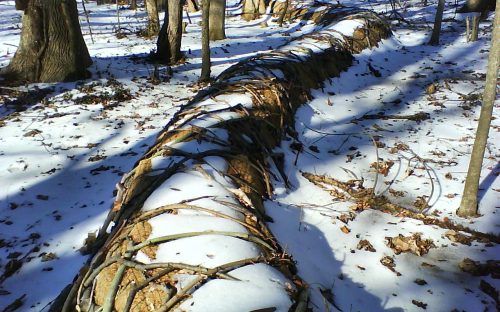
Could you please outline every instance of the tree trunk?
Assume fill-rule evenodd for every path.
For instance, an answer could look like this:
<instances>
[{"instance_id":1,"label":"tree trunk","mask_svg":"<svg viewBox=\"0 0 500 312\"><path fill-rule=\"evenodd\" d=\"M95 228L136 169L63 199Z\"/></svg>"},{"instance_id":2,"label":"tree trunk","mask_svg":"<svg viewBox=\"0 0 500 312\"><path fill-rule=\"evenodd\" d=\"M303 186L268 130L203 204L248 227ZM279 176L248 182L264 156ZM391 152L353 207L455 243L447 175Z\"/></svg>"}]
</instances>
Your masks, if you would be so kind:
<instances>
[{"instance_id":1,"label":"tree trunk","mask_svg":"<svg viewBox=\"0 0 500 312\"><path fill-rule=\"evenodd\" d=\"M435 19L433 30L431 38L429 42L430 45L434 45L435 46L439 45L439 40L441 29L442 19L444 10L445 0L439 0L437 9Z\"/></svg>"},{"instance_id":2,"label":"tree trunk","mask_svg":"<svg viewBox=\"0 0 500 312\"><path fill-rule=\"evenodd\" d=\"M472 42L477 41L478 37L479 28L480 16L478 15L474 15L472 19L472 27L470 41Z\"/></svg>"},{"instance_id":3,"label":"tree trunk","mask_svg":"<svg viewBox=\"0 0 500 312\"><path fill-rule=\"evenodd\" d=\"M197 1L198 0L187 0L187 9L189 13L193 13L199 11L199 5Z\"/></svg>"},{"instance_id":4,"label":"tree trunk","mask_svg":"<svg viewBox=\"0 0 500 312\"><path fill-rule=\"evenodd\" d=\"M154 36L158 35L158 34L160 27L158 12L157 0L145 0L145 3L148 16L148 20L147 33L150 36Z\"/></svg>"},{"instance_id":5,"label":"tree trunk","mask_svg":"<svg viewBox=\"0 0 500 312\"><path fill-rule=\"evenodd\" d=\"M495 0L467 0L465 4L460 8L456 11L459 13L476 12L482 13L483 11L495 10Z\"/></svg>"},{"instance_id":6,"label":"tree trunk","mask_svg":"<svg viewBox=\"0 0 500 312\"><path fill-rule=\"evenodd\" d=\"M211 13L211 5L210 0L204 0L202 7L202 69L201 71L200 82L206 82L210 80L210 66L211 68L210 59L210 48L209 37L211 26L209 21Z\"/></svg>"},{"instance_id":7,"label":"tree trunk","mask_svg":"<svg viewBox=\"0 0 500 312\"><path fill-rule=\"evenodd\" d=\"M89 73L86 69L92 62L82 35L78 19L77 5L75 0L69 0L63 1L59 0L45 1L28 0L24 2L26 8L23 15L21 36L19 46L12 60L6 70L7 79L20 80L30 82L52 82L78 80L89 77Z\"/></svg>"},{"instance_id":8,"label":"tree trunk","mask_svg":"<svg viewBox=\"0 0 500 312\"><path fill-rule=\"evenodd\" d=\"M281 12L279 17L278 22L279 27L282 27L284 19L288 10L290 0L286 0L285 2L283 11Z\"/></svg>"},{"instance_id":9,"label":"tree trunk","mask_svg":"<svg viewBox=\"0 0 500 312\"><path fill-rule=\"evenodd\" d=\"M470 42L471 37L470 36L471 29L470 24L470 17L468 16L467 15L465 20L466 24L466 41L469 42Z\"/></svg>"},{"instance_id":10,"label":"tree trunk","mask_svg":"<svg viewBox=\"0 0 500 312\"><path fill-rule=\"evenodd\" d=\"M131 0L130 3L130 9L133 10L137 10L137 0Z\"/></svg>"},{"instance_id":11,"label":"tree trunk","mask_svg":"<svg viewBox=\"0 0 500 312\"><path fill-rule=\"evenodd\" d=\"M225 33L225 18L226 0L212 0L210 4L209 23L209 28L210 40L221 40L226 38Z\"/></svg>"},{"instance_id":12,"label":"tree trunk","mask_svg":"<svg viewBox=\"0 0 500 312\"><path fill-rule=\"evenodd\" d=\"M266 12L266 6L264 0L244 0L243 5L243 10L242 17L243 19L248 21L256 19Z\"/></svg>"},{"instance_id":13,"label":"tree trunk","mask_svg":"<svg viewBox=\"0 0 500 312\"><path fill-rule=\"evenodd\" d=\"M182 13L183 1L175 0L168 0L166 5L164 22L161 29L158 37L157 46L156 59L160 62L167 64L176 64L182 57L181 51L182 29Z\"/></svg>"},{"instance_id":14,"label":"tree trunk","mask_svg":"<svg viewBox=\"0 0 500 312\"><path fill-rule=\"evenodd\" d=\"M97 0L96 3L97 1L97 5L110 4L115 4L116 0Z\"/></svg>"},{"instance_id":15,"label":"tree trunk","mask_svg":"<svg viewBox=\"0 0 500 312\"><path fill-rule=\"evenodd\" d=\"M491 43L491 48L489 54L486 82L483 97L483 101L475 140L472 152L468 171L465 183L463 196L460 206L457 211L457 214L462 217L471 217L477 215L478 205L477 199L478 195L479 182L484 154L492 117L493 106L496 94L496 85L498 77L498 73L500 53L500 0L497 0Z\"/></svg>"}]
</instances>

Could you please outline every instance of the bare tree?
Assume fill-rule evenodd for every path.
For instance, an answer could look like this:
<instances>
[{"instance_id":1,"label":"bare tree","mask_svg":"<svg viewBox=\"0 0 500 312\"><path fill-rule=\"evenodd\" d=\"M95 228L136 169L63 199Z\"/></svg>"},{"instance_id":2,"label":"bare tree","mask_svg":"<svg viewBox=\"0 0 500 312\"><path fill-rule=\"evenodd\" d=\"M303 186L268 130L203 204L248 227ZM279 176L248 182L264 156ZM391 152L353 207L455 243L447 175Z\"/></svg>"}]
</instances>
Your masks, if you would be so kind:
<instances>
[{"instance_id":1,"label":"bare tree","mask_svg":"<svg viewBox=\"0 0 500 312\"><path fill-rule=\"evenodd\" d=\"M137 0L130 0L130 7L128 7L132 10L136 10L137 8Z\"/></svg>"},{"instance_id":2,"label":"bare tree","mask_svg":"<svg viewBox=\"0 0 500 312\"><path fill-rule=\"evenodd\" d=\"M211 3L210 5L210 0L204 0L202 4L202 69L200 78L200 82L206 82L210 80L210 66L211 68L210 59L210 48L209 43L210 25L209 21L210 9Z\"/></svg>"},{"instance_id":3,"label":"bare tree","mask_svg":"<svg viewBox=\"0 0 500 312\"><path fill-rule=\"evenodd\" d=\"M469 15L466 18L466 33L467 41L477 41L478 37L479 24L481 20L486 20L489 10L494 10L495 6L495 0L467 0L463 6L456 11L459 13L467 13L476 12L472 19L472 26Z\"/></svg>"},{"instance_id":4,"label":"bare tree","mask_svg":"<svg viewBox=\"0 0 500 312\"><path fill-rule=\"evenodd\" d=\"M210 4L209 23L209 28L210 40L221 40L226 38L225 33L225 18L226 0L212 0Z\"/></svg>"},{"instance_id":5,"label":"bare tree","mask_svg":"<svg viewBox=\"0 0 500 312\"><path fill-rule=\"evenodd\" d=\"M160 29L160 25L158 13L158 9L157 0L145 0L145 4L148 17L147 35L151 36L157 36Z\"/></svg>"},{"instance_id":6,"label":"bare tree","mask_svg":"<svg viewBox=\"0 0 500 312\"><path fill-rule=\"evenodd\" d=\"M182 29L182 13L183 1L179 0L167 0L165 11L165 16L163 24L158 37L157 44L156 59L160 62L167 64L176 64L182 57L181 51Z\"/></svg>"},{"instance_id":7,"label":"bare tree","mask_svg":"<svg viewBox=\"0 0 500 312\"><path fill-rule=\"evenodd\" d=\"M439 40L441 29L442 19L444 10L445 0L439 0L436 13L434 25L432 35L429 44L435 46L439 45Z\"/></svg>"},{"instance_id":8,"label":"bare tree","mask_svg":"<svg viewBox=\"0 0 500 312\"><path fill-rule=\"evenodd\" d=\"M280 13L278 20L279 27L282 27L284 19L288 10L290 0L286 0L284 6L283 10Z\"/></svg>"},{"instance_id":9,"label":"bare tree","mask_svg":"<svg viewBox=\"0 0 500 312\"><path fill-rule=\"evenodd\" d=\"M467 0L463 6L459 9L457 11L458 13L475 12L482 12L492 10L494 10L495 6L495 0Z\"/></svg>"},{"instance_id":10,"label":"bare tree","mask_svg":"<svg viewBox=\"0 0 500 312\"><path fill-rule=\"evenodd\" d=\"M248 21L256 19L266 12L266 8L265 1L263 0L244 0L243 3L243 11L242 18Z\"/></svg>"},{"instance_id":11,"label":"bare tree","mask_svg":"<svg viewBox=\"0 0 500 312\"><path fill-rule=\"evenodd\" d=\"M47 82L66 81L86 78L90 75L86 69L92 62L79 25L77 5L75 0L38 1L34 0L16 0L16 9L24 11L20 43L15 55L6 69L7 78L32 82Z\"/></svg>"},{"instance_id":12,"label":"bare tree","mask_svg":"<svg viewBox=\"0 0 500 312\"><path fill-rule=\"evenodd\" d=\"M477 130L464 189L462 200L460 206L457 211L458 215L464 217L477 215L478 205L477 199L481 169L492 116L493 106L496 94L496 84L498 77L498 73L500 53L500 0L497 0L491 43L491 48L489 54L487 74L486 79L486 83L483 95L483 101Z\"/></svg>"}]
</instances>

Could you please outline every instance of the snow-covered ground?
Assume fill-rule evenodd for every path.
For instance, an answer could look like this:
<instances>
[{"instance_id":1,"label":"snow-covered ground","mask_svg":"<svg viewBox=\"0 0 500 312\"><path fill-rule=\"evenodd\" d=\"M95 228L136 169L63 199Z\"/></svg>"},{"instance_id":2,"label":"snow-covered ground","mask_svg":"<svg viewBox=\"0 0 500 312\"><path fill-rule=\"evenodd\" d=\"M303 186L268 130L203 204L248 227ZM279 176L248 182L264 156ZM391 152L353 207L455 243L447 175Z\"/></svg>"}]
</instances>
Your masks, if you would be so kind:
<instances>
[{"instance_id":1,"label":"snow-covered ground","mask_svg":"<svg viewBox=\"0 0 500 312\"><path fill-rule=\"evenodd\" d=\"M356 56L356 64L338 78L326 81L323 89L313 91L314 99L299 109L296 118L297 141L287 137L278 150L286 154L286 172L291 188L275 182L275 197L266 204L267 212L275 221L269 225L284 248L297 262L300 276L311 286L311 308L316 311L418 311L424 309L431 311L495 311L495 300L483 291L489 285L499 290L500 283L491 276L476 277L460 271L457 264L467 257L477 261L500 260L498 244L473 240L469 246L455 241L461 234L411 218L359 207L351 198L338 198L304 178L302 173L325 175L344 181L362 179L364 187L375 187L377 194L387 195L393 203L410 208L427 202L431 207L423 211L441 221L450 221L484 233L500 234L499 219L496 214L500 202L498 101L495 108L483 169L479 210L481 217L470 220L458 218L454 212L459 205L480 107L478 99L483 89L491 31L491 19L481 24L480 41L467 44L463 19L451 5L446 10L440 47L427 46L435 9L433 0L425 8L420 1L406 1L397 10L410 24L393 20L394 36L378 47ZM174 67L170 79L166 68L160 66L160 84L151 79L154 66L143 59L155 46L155 41L138 37L134 32L145 27L145 11L119 10L119 27L115 6L98 6L90 2L85 5L89 11L93 42L81 7L81 26L94 63L90 69L93 79L72 83L30 85L15 89L0 87L0 310L26 294L20 311L40 311L70 282L87 258L78 252L88 234L99 229L112 202L115 185L154 140L156 134L187 99L196 93L201 60L199 14L192 14L182 42L187 62ZM268 15L257 21L244 22L237 15L238 9L228 2L227 39L212 43L213 76L241 59L257 52L271 50L295 37L312 30L314 26L292 23L282 30ZM5 66L13 56L19 39L21 16L14 8L14 1L1 1L0 6L0 66ZM431 239L433 244L428 253L418 256L410 252L397 253L386 242L400 234L406 237L421 232L422 240ZM354 1L350 3L384 12L391 10L390 2ZM419 121L391 118L417 114L426 117ZM25 91L36 89L40 97L26 96Z\"/></svg>"}]
</instances>

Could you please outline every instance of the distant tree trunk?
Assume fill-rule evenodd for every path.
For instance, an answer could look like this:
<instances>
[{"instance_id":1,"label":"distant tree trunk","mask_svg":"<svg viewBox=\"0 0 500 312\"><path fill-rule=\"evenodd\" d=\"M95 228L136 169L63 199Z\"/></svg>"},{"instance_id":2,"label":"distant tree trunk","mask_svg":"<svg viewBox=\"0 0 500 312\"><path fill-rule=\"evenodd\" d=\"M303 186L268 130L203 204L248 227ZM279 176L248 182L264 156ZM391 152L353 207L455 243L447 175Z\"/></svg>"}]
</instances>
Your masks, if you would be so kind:
<instances>
[{"instance_id":1,"label":"distant tree trunk","mask_svg":"<svg viewBox=\"0 0 500 312\"><path fill-rule=\"evenodd\" d=\"M157 8L158 12L163 12L165 10L166 4L166 0L157 0Z\"/></svg>"},{"instance_id":2,"label":"distant tree trunk","mask_svg":"<svg viewBox=\"0 0 500 312\"><path fill-rule=\"evenodd\" d=\"M457 211L458 215L463 217L476 216L478 208L478 200L477 202L479 183L481 170L484 154L492 117L493 106L496 94L496 84L498 77L498 73L500 53L500 0L497 0L496 10L493 25L493 30L489 55L485 89L483 95L483 101L477 130L464 189L462 200L460 206Z\"/></svg>"},{"instance_id":3,"label":"distant tree trunk","mask_svg":"<svg viewBox=\"0 0 500 312\"><path fill-rule=\"evenodd\" d=\"M137 8L137 0L131 0L130 3L130 9L132 10L136 10Z\"/></svg>"},{"instance_id":4,"label":"distant tree trunk","mask_svg":"<svg viewBox=\"0 0 500 312\"><path fill-rule=\"evenodd\" d=\"M226 38L225 33L225 18L226 0L212 0L210 4L209 23L209 28L210 40L221 40Z\"/></svg>"},{"instance_id":5,"label":"distant tree trunk","mask_svg":"<svg viewBox=\"0 0 500 312\"><path fill-rule=\"evenodd\" d=\"M459 9L457 11L458 13L475 12L479 12L481 13L485 11L494 10L495 8L495 0L467 0L463 6Z\"/></svg>"},{"instance_id":6,"label":"distant tree trunk","mask_svg":"<svg viewBox=\"0 0 500 312\"><path fill-rule=\"evenodd\" d=\"M145 3L148 16L148 21L147 32L149 36L157 36L160 28L157 4L157 0L145 0Z\"/></svg>"},{"instance_id":7,"label":"distant tree trunk","mask_svg":"<svg viewBox=\"0 0 500 312\"><path fill-rule=\"evenodd\" d=\"M76 80L89 77L89 73L86 69L92 62L83 38L78 18L77 4L75 0L58 0L50 1L18 0L15 7L24 11L21 35L19 46L12 60L6 70L7 78L32 82L52 82Z\"/></svg>"},{"instance_id":8,"label":"distant tree trunk","mask_svg":"<svg viewBox=\"0 0 500 312\"><path fill-rule=\"evenodd\" d=\"M210 66L211 68L210 59L210 45L209 47L210 21L209 23L210 17L211 5L210 0L203 0L202 9L202 69L200 78L200 82L206 82L210 80Z\"/></svg>"},{"instance_id":9,"label":"distant tree trunk","mask_svg":"<svg viewBox=\"0 0 500 312\"><path fill-rule=\"evenodd\" d=\"M437 9L435 19L433 30L431 38L429 42L430 45L434 45L435 46L439 45L439 40L441 29L442 19L444 10L445 0L439 0Z\"/></svg>"},{"instance_id":10,"label":"distant tree trunk","mask_svg":"<svg viewBox=\"0 0 500 312\"><path fill-rule=\"evenodd\" d=\"M168 0L166 5L164 22L160 31L157 42L157 47L156 58L159 62L167 64L176 64L182 57L181 51L182 29L182 13L183 1L179 0Z\"/></svg>"},{"instance_id":11,"label":"distant tree trunk","mask_svg":"<svg viewBox=\"0 0 500 312\"><path fill-rule=\"evenodd\" d=\"M282 27L283 23L285 17L289 6L289 1L291 0L286 0L285 2L283 11L281 12L279 17L278 22L279 27Z\"/></svg>"},{"instance_id":12,"label":"distant tree trunk","mask_svg":"<svg viewBox=\"0 0 500 312\"><path fill-rule=\"evenodd\" d=\"M115 2L115 0L97 0L97 5L108 4L114 4Z\"/></svg>"},{"instance_id":13,"label":"distant tree trunk","mask_svg":"<svg viewBox=\"0 0 500 312\"><path fill-rule=\"evenodd\" d=\"M199 5L197 1L198 0L187 0L187 6L188 12L193 13L199 11Z\"/></svg>"},{"instance_id":14,"label":"distant tree trunk","mask_svg":"<svg viewBox=\"0 0 500 312\"><path fill-rule=\"evenodd\" d=\"M473 41L477 41L478 37L479 27L480 20L480 16L475 14L472 20L472 25L470 41L475 42Z\"/></svg>"},{"instance_id":15,"label":"distant tree trunk","mask_svg":"<svg viewBox=\"0 0 500 312\"><path fill-rule=\"evenodd\" d=\"M242 18L248 21L256 19L266 12L266 6L264 0L244 0L243 3L243 11Z\"/></svg>"}]
</instances>

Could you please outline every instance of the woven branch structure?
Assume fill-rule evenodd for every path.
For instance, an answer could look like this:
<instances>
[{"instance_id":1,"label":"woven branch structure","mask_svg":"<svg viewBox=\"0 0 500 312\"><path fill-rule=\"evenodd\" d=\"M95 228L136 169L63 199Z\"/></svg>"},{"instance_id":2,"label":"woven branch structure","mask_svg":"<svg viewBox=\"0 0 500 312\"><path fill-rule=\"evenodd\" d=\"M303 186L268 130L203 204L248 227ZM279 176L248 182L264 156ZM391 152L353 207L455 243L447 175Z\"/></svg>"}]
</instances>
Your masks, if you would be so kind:
<instances>
[{"instance_id":1,"label":"woven branch structure","mask_svg":"<svg viewBox=\"0 0 500 312\"><path fill-rule=\"evenodd\" d=\"M286 180L281 171L282 156L272 153L285 134L295 135L293 129L294 113L299 106L310 99L310 89L321 87L322 81L338 75L352 64L354 54L377 45L383 39L391 35L388 25L372 12L354 8L336 7L315 8L312 17L317 26L314 32L294 40L272 52L258 55L235 64L222 73L210 87L200 92L179 111L158 136L156 142L119 184L115 203L89 252L95 254L51 307L53 311L267 311L305 311L307 307L307 286L297 275L293 260L279 245L266 225L267 221L263 201L272 196L272 180Z\"/></svg>"}]
</instances>

